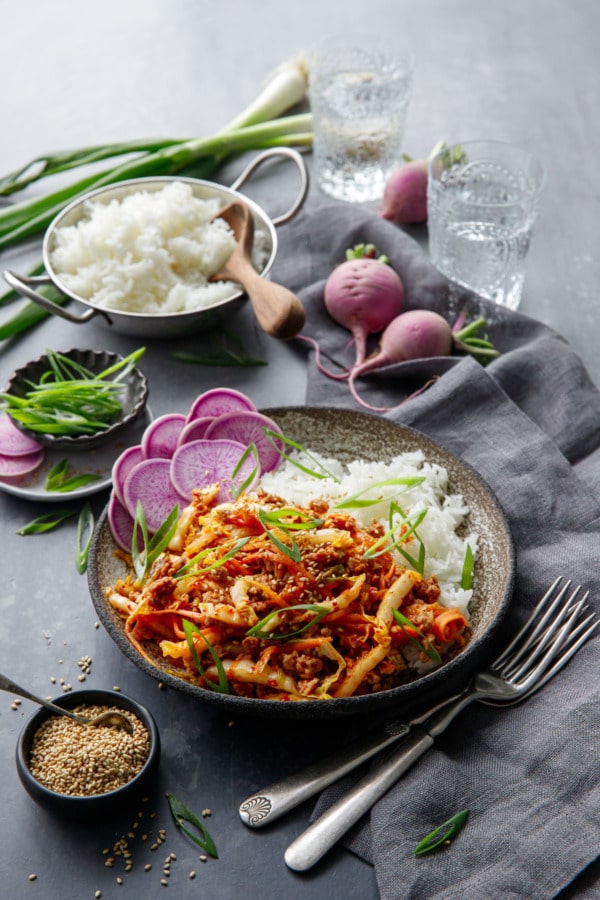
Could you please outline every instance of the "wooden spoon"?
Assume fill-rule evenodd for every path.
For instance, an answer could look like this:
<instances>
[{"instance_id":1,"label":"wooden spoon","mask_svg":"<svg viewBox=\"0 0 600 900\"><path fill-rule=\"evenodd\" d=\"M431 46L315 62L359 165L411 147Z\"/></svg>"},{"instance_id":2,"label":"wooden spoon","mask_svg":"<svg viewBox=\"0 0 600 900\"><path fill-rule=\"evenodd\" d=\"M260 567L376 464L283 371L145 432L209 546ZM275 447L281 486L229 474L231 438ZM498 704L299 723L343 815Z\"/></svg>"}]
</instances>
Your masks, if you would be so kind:
<instances>
[{"instance_id":1,"label":"wooden spoon","mask_svg":"<svg viewBox=\"0 0 600 900\"><path fill-rule=\"evenodd\" d=\"M231 256L225 265L211 280L231 280L239 283L249 297L258 322L267 334L280 339L289 339L300 333L305 321L305 311L299 298L287 288L263 278L255 269L251 260L251 254L254 237L254 223L249 207L241 202L233 202L225 207L214 217L224 219L230 226L236 238L237 244Z\"/></svg>"}]
</instances>

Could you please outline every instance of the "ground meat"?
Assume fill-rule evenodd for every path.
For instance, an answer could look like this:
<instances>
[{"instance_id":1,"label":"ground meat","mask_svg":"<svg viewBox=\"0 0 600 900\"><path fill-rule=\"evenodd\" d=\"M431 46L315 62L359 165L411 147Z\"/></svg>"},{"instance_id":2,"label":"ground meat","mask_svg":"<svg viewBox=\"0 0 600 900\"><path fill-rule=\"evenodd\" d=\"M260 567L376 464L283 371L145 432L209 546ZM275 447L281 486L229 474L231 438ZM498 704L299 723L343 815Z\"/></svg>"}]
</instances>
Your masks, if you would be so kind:
<instances>
[{"instance_id":1,"label":"ground meat","mask_svg":"<svg viewBox=\"0 0 600 900\"><path fill-rule=\"evenodd\" d=\"M439 600L440 592L440 588L436 578L433 576L426 580L424 579L418 582L413 588L411 592L411 597L429 603L437 602Z\"/></svg>"},{"instance_id":2,"label":"ground meat","mask_svg":"<svg viewBox=\"0 0 600 900\"><path fill-rule=\"evenodd\" d=\"M321 659L304 654L297 651L282 654L281 659L282 668L289 674L295 675L300 678L307 679L320 673L323 667L323 662Z\"/></svg>"},{"instance_id":3,"label":"ground meat","mask_svg":"<svg viewBox=\"0 0 600 900\"><path fill-rule=\"evenodd\" d=\"M169 576L165 576L153 582L147 589L149 606L154 609L158 610L169 607L172 603L173 595L177 582Z\"/></svg>"},{"instance_id":4,"label":"ground meat","mask_svg":"<svg viewBox=\"0 0 600 900\"><path fill-rule=\"evenodd\" d=\"M432 625L434 617L432 609L422 602L417 601L403 608L402 613L420 630Z\"/></svg>"}]
</instances>

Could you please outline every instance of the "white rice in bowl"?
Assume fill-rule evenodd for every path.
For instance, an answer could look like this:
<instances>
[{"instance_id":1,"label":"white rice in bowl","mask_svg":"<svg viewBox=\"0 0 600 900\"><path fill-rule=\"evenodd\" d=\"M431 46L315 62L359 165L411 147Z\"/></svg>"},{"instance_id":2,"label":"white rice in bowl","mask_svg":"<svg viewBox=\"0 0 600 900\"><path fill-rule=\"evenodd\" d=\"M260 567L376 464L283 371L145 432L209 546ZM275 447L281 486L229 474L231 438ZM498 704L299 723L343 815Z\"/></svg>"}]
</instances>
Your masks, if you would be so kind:
<instances>
[{"instance_id":1,"label":"white rice in bowl","mask_svg":"<svg viewBox=\"0 0 600 900\"><path fill-rule=\"evenodd\" d=\"M223 267L236 245L233 233L225 220L212 218L224 207L220 198L201 199L195 196L189 183L173 181L156 191L140 190L105 203L91 199L84 204L84 215L76 224L55 229L50 261L54 272L69 291L101 308L133 313L158 314L188 312L210 307L232 296L240 287L232 282L210 282L210 278ZM252 260L260 271L266 258L265 236L257 229Z\"/></svg>"},{"instance_id":2,"label":"white rice in bowl","mask_svg":"<svg viewBox=\"0 0 600 900\"><path fill-rule=\"evenodd\" d=\"M318 478L304 472L294 462L286 461L277 471L261 476L261 488L290 502L304 506L314 500L327 500L331 506L360 493L360 500L378 500L372 505L346 509L363 527L378 519L388 531L390 501L394 500L410 521L414 521L422 510L427 511L411 538L402 544L402 548L415 559L419 557L420 541L425 545L423 576L436 576L441 590L439 602L449 608L457 608L469 619L468 605L472 597L472 590L461 588L463 568L468 545L475 559L477 554L478 536L468 530L467 521L469 510L460 494L448 494L448 474L445 468L427 461L422 451L400 453L389 462L371 462L356 460L345 465L334 459L326 458L313 451L308 452L322 469L330 472L332 477ZM422 483L409 487L381 484L388 480L423 477ZM411 568L410 564L398 551L394 551L399 564ZM392 519L395 527L403 522L397 512ZM317 469L302 455L302 465ZM301 457L293 452L290 457L299 461Z\"/></svg>"}]
</instances>

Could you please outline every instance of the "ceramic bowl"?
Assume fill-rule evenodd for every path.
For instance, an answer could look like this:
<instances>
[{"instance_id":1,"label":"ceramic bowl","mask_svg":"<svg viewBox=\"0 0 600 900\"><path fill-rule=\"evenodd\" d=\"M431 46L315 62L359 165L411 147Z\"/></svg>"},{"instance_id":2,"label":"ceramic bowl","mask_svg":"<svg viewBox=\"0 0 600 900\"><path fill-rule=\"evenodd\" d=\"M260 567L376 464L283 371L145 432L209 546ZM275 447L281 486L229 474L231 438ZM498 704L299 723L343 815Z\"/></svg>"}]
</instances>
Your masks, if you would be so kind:
<instances>
[{"instance_id":1,"label":"ceramic bowl","mask_svg":"<svg viewBox=\"0 0 600 900\"><path fill-rule=\"evenodd\" d=\"M137 420L146 407L149 391L147 379L143 372L135 365L124 380L125 392L119 397L123 412L108 427L91 435L73 436L58 436L30 430L16 421L13 422L20 430L47 448L59 448L71 451L87 450L112 440ZM5 392L23 398L30 388L30 383L38 383L43 374L50 368L47 355L43 355L37 359L14 371L9 379ZM124 358L116 353L87 349L71 349L60 353L97 375Z\"/></svg>"},{"instance_id":2,"label":"ceramic bowl","mask_svg":"<svg viewBox=\"0 0 600 900\"><path fill-rule=\"evenodd\" d=\"M155 720L148 709L133 699L115 691L86 689L66 693L52 701L59 706L70 710L79 705L98 705L116 707L133 713L147 729L150 740L150 749L148 757L141 771L130 781L116 790L91 796L74 796L58 793L42 785L33 775L29 766L30 753L34 737L43 722L55 714L42 706L34 713L21 731L16 748L16 764L19 777L25 789L35 802L54 812L70 818L90 820L122 812L135 804L144 793L150 792L159 762L161 749L159 732Z\"/></svg>"},{"instance_id":3,"label":"ceramic bowl","mask_svg":"<svg viewBox=\"0 0 600 900\"><path fill-rule=\"evenodd\" d=\"M126 564L117 556L105 509L97 526L88 563L88 581L93 602L100 619L121 650L147 674L200 700L222 706L231 714L284 718L313 719L376 713L394 708L405 715L409 708L437 702L465 685L469 677L489 659L490 650L511 599L515 566L513 543L503 511L489 486L470 466L420 432L378 416L350 410L321 407L291 407L262 410L281 427L282 433L305 447L346 463L359 458L369 461L388 461L401 452L422 450L427 460L442 466L448 471L448 492L462 494L469 509L467 527L479 535L478 552L473 578L473 596L469 607L472 625L471 638L463 650L443 665L414 680L389 690L344 698L295 702L255 699L210 691L174 675L160 653L147 646L147 657L143 657L127 639L123 620L107 601L106 588L127 575Z\"/></svg>"}]
</instances>

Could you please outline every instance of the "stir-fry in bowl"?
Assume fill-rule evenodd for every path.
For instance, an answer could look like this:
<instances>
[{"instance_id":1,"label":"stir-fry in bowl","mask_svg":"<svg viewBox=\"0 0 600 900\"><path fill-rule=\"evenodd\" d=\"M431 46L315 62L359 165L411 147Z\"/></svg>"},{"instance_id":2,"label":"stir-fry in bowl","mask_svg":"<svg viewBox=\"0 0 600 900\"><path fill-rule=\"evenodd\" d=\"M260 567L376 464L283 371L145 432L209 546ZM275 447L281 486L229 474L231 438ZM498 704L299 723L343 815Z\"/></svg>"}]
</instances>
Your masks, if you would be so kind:
<instances>
[{"instance_id":1,"label":"stir-fry in bowl","mask_svg":"<svg viewBox=\"0 0 600 900\"><path fill-rule=\"evenodd\" d=\"M489 489L470 468L417 432L368 415L341 410L295 409L266 411L283 436L285 463L225 499L216 485L198 486L174 523L168 542L143 572L126 550L117 550L106 514L97 532L90 562L90 588L99 615L120 647L145 671L173 686L213 702L237 707L250 714L313 717L362 712L396 703L418 701L452 689L480 662L510 599L514 564L512 545L501 510Z\"/></svg>"}]
</instances>

